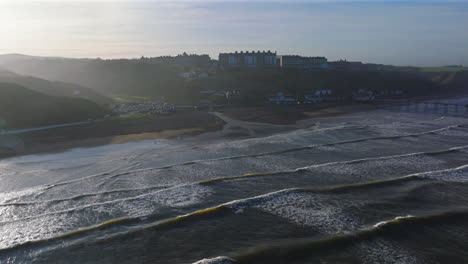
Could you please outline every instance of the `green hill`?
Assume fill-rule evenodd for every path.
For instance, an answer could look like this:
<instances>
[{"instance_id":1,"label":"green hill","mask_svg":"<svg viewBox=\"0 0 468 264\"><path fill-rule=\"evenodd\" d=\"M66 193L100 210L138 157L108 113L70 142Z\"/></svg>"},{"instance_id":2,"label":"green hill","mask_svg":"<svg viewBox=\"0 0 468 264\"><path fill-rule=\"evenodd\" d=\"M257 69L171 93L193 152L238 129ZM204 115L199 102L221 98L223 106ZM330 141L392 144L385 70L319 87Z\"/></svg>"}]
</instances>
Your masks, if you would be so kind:
<instances>
[{"instance_id":1,"label":"green hill","mask_svg":"<svg viewBox=\"0 0 468 264\"><path fill-rule=\"evenodd\" d=\"M49 95L54 96L59 96L77 98L81 98L89 100L101 105L106 105L112 103L111 99L103 95L88 88L75 84L68 83L62 82L53 82L38 78L29 76L21 75L8 71L0 69L0 83L12 83L20 85L32 90Z\"/></svg>"},{"instance_id":2,"label":"green hill","mask_svg":"<svg viewBox=\"0 0 468 264\"><path fill-rule=\"evenodd\" d=\"M0 55L0 66L11 71L29 76L33 76L49 80L58 80L62 82L72 83L91 88L95 91L107 95L126 95L150 97L175 102L184 102L187 98L184 82L178 75L183 69L171 67L167 65L142 63L138 60L130 60L124 59L118 60L82 59L50 58L19 55Z\"/></svg>"},{"instance_id":3,"label":"green hill","mask_svg":"<svg viewBox=\"0 0 468 264\"><path fill-rule=\"evenodd\" d=\"M51 96L33 91L17 84L5 83L0 83L0 120L7 120L7 128L24 128L87 120L87 119L101 117L107 114L107 110L95 103L85 99L61 97Z\"/></svg>"},{"instance_id":4,"label":"green hill","mask_svg":"<svg viewBox=\"0 0 468 264\"><path fill-rule=\"evenodd\" d=\"M190 84L193 90L221 90L225 89L232 90L239 90L245 102L256 102L265 101L267 97L273 95L278 92L283 92L291 95L300 97L306 94L311 94L317 90L332 90L337 94L346 98L350 98L355 90L362 89L377 91L389 91L400 90L411 96L416 96L420 94L429 94L437 91L438 87L434 82L416 74L403 72L376 72L358 71L354 72L348 71L314 71L310 72L297 70L286 71L268 70L246 70L242 71L233 71L221 73L211 78L195 80Z\"/></svg>"},{"instance_id":5,"label":"green hill","mask_svg":"<svg viewBox=\"0 0 468 264\"><path fill-rule=\"evenodd\" d=\"M317 90L331 89L340 96L349 97L358 89L365 89L377 91L385 91L398 90L403 91L408 96L421 96L444 92L444 85L426 76L434 74L416 71L412 72L403 69L392 71L341 71L337 70L319 71L282 70L278 69L268 70L241 70L221 71L204 79L193 79L185 80L179 77L180 72L190 71L190 67L183 67L172 65L147 63L143 60L111 60L87 59L45 58L14 55L0 56L0 65L13 71L48 79L74 83L90 88L101 93L124 98L137 96L152 99L162 100L173 103L194 103L200 100L209 100L223 102L223 97L202 95L199 91L208 90L239 90L244 103L255 103L264 102L267 97L278 92L284 92L297 97L312 93ZM451 87L459 89L466 89L462 82L450 79Z\"/></svg>"}]
</instances>

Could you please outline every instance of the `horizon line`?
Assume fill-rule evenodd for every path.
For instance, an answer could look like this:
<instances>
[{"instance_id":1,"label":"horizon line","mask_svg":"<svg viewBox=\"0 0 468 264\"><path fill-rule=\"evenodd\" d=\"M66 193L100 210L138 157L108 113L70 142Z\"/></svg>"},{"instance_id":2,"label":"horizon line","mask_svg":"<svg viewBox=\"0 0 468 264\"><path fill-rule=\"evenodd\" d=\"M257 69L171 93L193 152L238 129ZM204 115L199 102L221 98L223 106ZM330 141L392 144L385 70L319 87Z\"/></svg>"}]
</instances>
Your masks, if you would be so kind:
<instances>
[{"instance_id":1,"label":"horizon line","mask_svg":"<svg viewBox=\"0 0 468 264\"><path fill-rule=\"evenodd\" d=\"M115 60L139 60L143 57L144 58L157 58L169 56L170 57L175 57L179 55L185 53L183 52L176 55L147 56L143 55L134 57L114 57L110 58L92 57L55 56L37 55L33 55L21 53L8 53L0 54L0 57L5 56L20 56L36 58L49 59L58 59L81 60L108 60L106 61ZM369 62L352 60L342 59L338 59L336 60L331 60L330 62L342 61L355 62L360 62L364 64L376 64L392 66L401 67L419 67L428 68L447 67L451 67L455 66L460 67L468 67L463 64L450 64L434 66L412 65L405 65L387 64L379 62L380 63L374 62ZM218 60L212 58L209 54L205 54L187 53L189 55L208 55L211 60ZM289 55L276 55L279 56L294 56L298 54L293 55L287 54ZM307 57L307 55L298 55L300 56Z\"/></svg>"}]
</instances>

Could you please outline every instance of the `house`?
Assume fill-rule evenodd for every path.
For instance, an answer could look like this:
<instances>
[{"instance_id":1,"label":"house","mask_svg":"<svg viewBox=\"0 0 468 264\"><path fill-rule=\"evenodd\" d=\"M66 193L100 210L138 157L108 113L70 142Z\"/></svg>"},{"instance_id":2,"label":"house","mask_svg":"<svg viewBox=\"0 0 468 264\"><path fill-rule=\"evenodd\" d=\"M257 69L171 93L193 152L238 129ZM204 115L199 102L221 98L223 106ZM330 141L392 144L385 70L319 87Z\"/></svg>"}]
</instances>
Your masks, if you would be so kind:
<instances>
[{"instance_id":1,"label":"house","mask_svg":"<svg viewBox=\"0 0 468 264\"><path fill-rule=\"evenodd\" d=\"M332 95L333 94L332 90L319 90L315 92L315 95L322 96Z\"/></svg>"},{"instance_id":2,"label":"house","mask_svg":"<svg viewBox=\"0 0 468 264\"><path fill-rule=\"evenodd\" d=\"M200 72L202 73L198 73L196 76L196 78L200 79L207 78L209 76L208 73L204 72Z\"/></svg>"},{"instance_id":3,"label":"house","mask_svg":"<svg viewBox=\"0 0 468 264\"><path fill-rule=\"evenodd\" d=\"M296 99L291 97L292 96L286 96L282 93L277 93L276 96L277 97L269 98L269 102L275 104L296 104L297 102L297 100Z\"/></svg>"},{"instance_id":4,"label":"house","mask_svg":"<svg viewBox=\"0 0 468 264\"><path fill-rule=\"evenodd\" d=\"M216 60L210 60L209 65L209 67L218 67L218 61Z\"/></svg>"},{"instance_id":5,"label":"house","mask_svg":"<svg viewBox=\"0 0 468 264\"><path fill-rule=\"evenodd\" d=\"M317 94L309 94L304 96L305 98L305 103L311 104L314 103L319 103L323 101L323 97L322 99L321 97L316 95Z\"/></svg>"},{"instance_id":6,"label":"house","mask_svg":"<svg viewBox=\"0 0 468 264\"><path fill-rule=\"evenodd\" d=\"M286 69L290 68L303 69L327 69L328 67L328 62L326 58L324 57L305 57L297 55L281 55L283 56L279 56L279 63L281 68Z\"/></svg>"},{"instance_id":7,"label":"house","mask_svg":"<svg viewBox=\"0 0 468 264\"><path fill-rule=\"evenodd\" d=\"M375 100L375 96L373 92L369 90L364 89L360 89L354 93L353 96L353 100L360 102L370 102Z\"/></svg>"},{"instance_id":8,"label":"house","mask_svg":"<svg viewBox=\"0 0 468 264\"><path fill-rule=\"evenodd\" d=\"M188 54L185 52L176 56L164 56L152 58L145 58L139 59L147 62L145 63L156 64L178 65L183 66L197 66L202 67L211 65L211 59L209 55L205 54L201 55L193 54Z\"/></svg>"},{"instance_id":9,"label":"house","mask_svg":"<svg viewBox=\"0 0 468 264\"><path fill-rule=\"evenodd\" d=\"M181 72L183 73L179 73L179 77L186 79L188 79L192 77L192 73L190 72Z\"/></svg>"},{"instance_id":10,"label":"house","mask_svg":"<svg viewBox=\"0 0 468 264\"><path fill-rule=\"evenodd\" d=\"M194 78L201 79L209 77L209 74L205 72L201 72L197 73L196 71L191 71L193 72L183 72L179 73L179 77L186 79Z\"/></svg>"},{"instance_id":11,"label":"house","mask_svg":"<svg viewBox=\"0 0 468 264\"><path fill-rule=\"evenodd\" d=\"M150 112L153 114L167 114L176 112L176 107L173 105L165 103L161 103L162 104L154 105Z\"/></svg>"},{"instance_id":12,"label":"house","mask_svg":"<svg viewBox=\"0 0 468 264\"><path fill-rule=\"evenodd\" d=\"M242 52L244 51L239 52L237 51L233 53L220 53L219 56L219 63L218 61L219 66L226 68L254 68L277 67L276 52L272 52L268 50L263 52L259 51L255 52L256 51L248 52L250 51Z\"/></svg>"},{"instance_id":13,"label":"house","mask_svg":"<svg viewBox=\"0 0 468 264\"><path fill-rule=\"evenodd\" d=\"M331 90L318 90L311 94L305 95L305 102L308 103L318 103L324 101L333 101L341 99L340 97L333 96L334 92Z\"/></svg>"},{"instance_id":14,"label":"house","mask_svg":"<svg viewBox=\"0 0 468 264\"><path fill-rule=\"evenodd\" d=\"M236 90L227 90L225 94L227 100L229 101L236 100L240 100L241 96L240 91Z\"/></svg>"}]
</instances>

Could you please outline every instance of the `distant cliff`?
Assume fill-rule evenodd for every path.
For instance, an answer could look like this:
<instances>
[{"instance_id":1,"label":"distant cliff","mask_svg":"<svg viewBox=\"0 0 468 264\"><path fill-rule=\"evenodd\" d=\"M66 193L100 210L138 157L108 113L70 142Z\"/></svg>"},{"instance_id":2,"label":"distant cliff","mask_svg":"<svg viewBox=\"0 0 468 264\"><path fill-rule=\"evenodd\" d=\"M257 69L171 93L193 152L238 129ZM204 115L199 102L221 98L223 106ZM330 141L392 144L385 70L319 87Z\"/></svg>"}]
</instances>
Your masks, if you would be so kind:
<instances>
[{"instance_id":1,"label":"distant cliff","mask_svg":"<svg viewBox=\"0 0 468 264\"><path fill-rule=\"evenodd\" d=\"M108 113L105 108L95 103L85 99L77 98L60 97L52 96L36 92L16 84L6 83L0 83L0 120L6 120L6 128L25 128L86 120L90 118L102 117Z\"/></svg>"},{"instance_id":2,"label":"distant cliff","mask_svg":"<svg viewBox=\"0 0 468 264\"><path fill-rule=\"evenodd\" d=\"M92 89L75 84L58 81L50 81L43 79L35 77L24 75L17 74L10 71L0 69L0 83L13 83L38 92L53 96L60 96L76 98L80 98L89 100L101 105L107 105L113 102L111 99L98 92L97 92Z\"/></svg>"},{"instance_id":3,"label":"distant cliff","mask_svg":"<svg viewBox=\"0 0 468 264\"><path fill-rule=\"evenodd\" d=\"M20 55L4 55L0 57L0 66L16 73L32 76L49 80L72 83L91 88L95 91L103 94L124 95L154 96L167 98L170 100L179 100L186 93L184 80L179 77L179 73L185 69L172 67L166 65L146 63L145 60L111 60L89 59L75 59L55 58L35 57Z\"/></svg>"}]
</instances>

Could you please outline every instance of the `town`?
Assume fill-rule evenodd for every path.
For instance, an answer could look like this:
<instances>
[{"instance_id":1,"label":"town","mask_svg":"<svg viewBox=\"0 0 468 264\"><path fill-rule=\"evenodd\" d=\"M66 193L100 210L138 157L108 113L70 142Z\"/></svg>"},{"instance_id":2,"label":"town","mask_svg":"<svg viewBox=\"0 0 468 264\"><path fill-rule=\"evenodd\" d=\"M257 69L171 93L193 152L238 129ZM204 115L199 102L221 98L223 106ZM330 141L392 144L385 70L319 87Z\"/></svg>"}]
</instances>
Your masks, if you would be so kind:
<instances>
[{"instance_id":1,"label":"town","mask_svg":"<svg viewBox=\"0 0 468 264\"><path fill-rule=\"evenodd\" d=\"M328 61L326 57L320 56L315 56L311 57L296 55L280 55L275 51L262 51L238 51L226 53L220 53L217 60L212 58L206 54L200 55L183 53L176 56L165 56L148 58L143 56L138 61L152 64L175 65L198 68L216 68L224 70L239 68L248 69L268 68L273 69L292 69L315 70L336 70L359 71L377 71L414 70L414 67L399 67L390 65L367 63L356 61L341 60L335 61ZM183 76L187 78L192 77L205 77L205 74L200 75L184 74Z\"/></svg>"},{"instance_id":2,"label":"town","mask_svg":"<svg viewBox=\"0 0 468 264\"><path fill-rule=\"evenodd\" d=\"M219 54L218 59L213 59L207 54L202 55L183 53L176 56L146 57L130 60L134 63L154 65L160 65L164 67L171 67L178 70L178 78L185 80L189 87L197 82L201 82L205 79L215 78L221 74L235 74L241 72L249 72L253 74L266 71L270 74L289 72L314 72L318 74L328 72L410 72L416 69L409 67L400 67L388 65L367 63L346 60L330 61L324 56L279 55L276 51L266 50L260 51L237 51ZM158 100L150 100L113 105L113 111L118 114L137 113L167 114L182 108L185 109L190 108L195 109L219 107L228 104L240 103L246 97L238 87L217 87L213 89L209 89L201 85L198 90L197 102L190 104L174 104ZM302 104L313 104L351 100L359 102L369 102L381 98L401 98L405 92L400 89L391 89L375 91L360 87L353 90L351 95L342 93L334 89L316 89L312 88L305 92L295 94L285 91L271 89L262 100L257 100L257 103L281 105Z\"/></svg>"}]
</instances>

